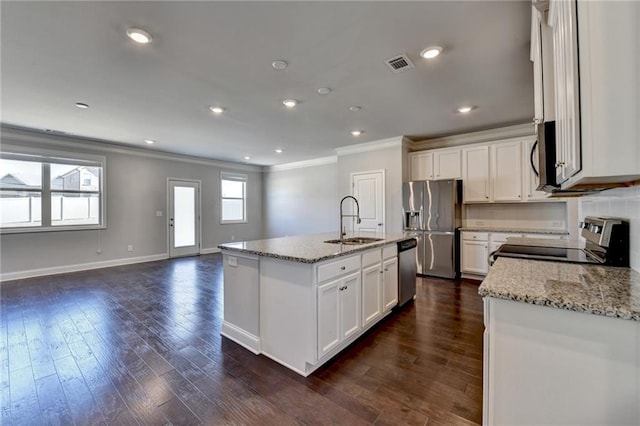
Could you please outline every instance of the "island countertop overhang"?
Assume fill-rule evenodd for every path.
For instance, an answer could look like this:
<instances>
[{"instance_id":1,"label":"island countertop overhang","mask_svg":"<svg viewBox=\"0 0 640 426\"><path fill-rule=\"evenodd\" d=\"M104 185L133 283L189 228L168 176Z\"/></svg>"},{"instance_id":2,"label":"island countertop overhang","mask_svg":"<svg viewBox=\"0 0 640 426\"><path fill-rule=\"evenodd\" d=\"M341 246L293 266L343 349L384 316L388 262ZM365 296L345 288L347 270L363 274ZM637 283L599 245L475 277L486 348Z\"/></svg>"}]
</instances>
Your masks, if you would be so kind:
<instances>
[{"instance_id":1,"label":"island countertop overhang","mask_svg":"<svg viewBox=\"0 0 640 426\"><path fill-rule=\"evenodd\" d=\"M325 243L324 241L336 238L337 232L284 237L258 240L225 243L218 246L222 251L235 252L247 255L271 257L284 260L311 264L380 247L408 239L412 237L412 233L384 233L362 232L345 235L345 238L356 237L371 237L378 238L382 240L370 243L353 245Z\"/></svg>"}]
</instances>

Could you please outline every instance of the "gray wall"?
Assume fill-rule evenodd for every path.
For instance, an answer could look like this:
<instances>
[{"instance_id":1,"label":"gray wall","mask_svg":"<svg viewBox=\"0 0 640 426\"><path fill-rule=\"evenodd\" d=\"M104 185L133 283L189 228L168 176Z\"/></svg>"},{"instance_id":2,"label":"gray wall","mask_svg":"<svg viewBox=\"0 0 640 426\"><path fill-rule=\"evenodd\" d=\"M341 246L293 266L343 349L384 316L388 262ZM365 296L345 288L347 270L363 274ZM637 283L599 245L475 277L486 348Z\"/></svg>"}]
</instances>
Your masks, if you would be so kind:
<instances>
[{"instance_id":1,"label":"gray wall","mask_svg":"<svg viewBox=\"0 0 640 426\"><path fill-rule=\"evenodd\" d=\"M351 173L385 170L385 195L386 209L385 214L386 232L402 232L402 182L403 172L402 168L403 156L403 147L399 144L392 147L338 156L338 198L351 194Z\"/></svg>"},{"instance_id":2,"label":"gray wall","mask_svg":"<svg viewBox=\"0 0 640 426\"><path fill-rule=\"evenodd\" d=\"M36 146L68 152L83 152L106 156L107 229L7 234L0 235L0 265L2 274L23 271L157 255L168 254L167 239L167 178L201 180L201 200L202 250L214 249L218 244L229 241L258 239L262 237L262 173L258 167L210 161L158 154L150 150L133 150L89 142L81 144L58 138L34 134L33 143L19 139L19 144ZM248 174L247 224L220 224L220 170L228 170ZM3 143L13 143L11 132L3 131ZM134 252L127 252L128 243L134 246ZM156 210L163 211L163 217L156 217Z\"/></svg>"},{"instance_id":3,"label":"gray wall","mask_svg":"<svg viewBox=\"0 0 640 426\"><path fill-rule=\"evenodd\" d=\"M265 171L263 181L265 204L264 202L263 228L265 238L278 237L289 235L300 235L324 232L338 232L338 222L337 163L277 171Z\"/></svg>"}]
</instances>

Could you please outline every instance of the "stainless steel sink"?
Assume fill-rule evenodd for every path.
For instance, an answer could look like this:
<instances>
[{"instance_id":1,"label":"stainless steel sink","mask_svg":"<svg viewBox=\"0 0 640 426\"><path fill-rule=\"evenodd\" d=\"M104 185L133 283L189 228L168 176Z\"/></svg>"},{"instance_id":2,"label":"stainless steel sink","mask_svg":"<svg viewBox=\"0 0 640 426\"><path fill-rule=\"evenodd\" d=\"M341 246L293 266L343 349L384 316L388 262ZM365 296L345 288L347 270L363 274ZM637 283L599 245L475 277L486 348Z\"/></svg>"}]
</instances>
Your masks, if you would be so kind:
<instances>
[{"instance_id":1,"label":"stainless steel sink","mask_svg":"<svg viewBox=\"0 0 640 426\"><path fill-rule=\"evenodd\" d=\"M340 239L336 239L324 241L324 243L337 244L353 245L357 245L371 243L384 240L382 238L364 237L354 237L350 238L346 238L341 240Z\"/></svg>"}]
</instances>

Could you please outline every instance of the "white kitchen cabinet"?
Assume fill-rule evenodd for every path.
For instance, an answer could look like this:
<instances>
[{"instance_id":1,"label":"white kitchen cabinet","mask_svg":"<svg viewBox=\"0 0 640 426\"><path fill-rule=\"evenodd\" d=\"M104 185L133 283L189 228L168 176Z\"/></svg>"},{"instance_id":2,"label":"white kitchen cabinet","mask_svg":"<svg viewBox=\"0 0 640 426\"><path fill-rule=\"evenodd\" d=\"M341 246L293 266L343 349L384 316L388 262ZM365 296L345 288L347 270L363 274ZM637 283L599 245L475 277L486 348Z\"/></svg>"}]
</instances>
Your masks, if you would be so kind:
<instances>
[{"instance_id":1,"label":"white kitchen cabinet","mask_svg":"<svg viewBox=\"0 0 640 426\"><path fill-rule=\"evenodd\" d=\"M538 146L535 140L527 140L524 145L523 156L523 163L522 167L523 171L524 199L525 201L544 200L548 200L549 194L543 191L536 190L539 184L539 177L535 172L539 173L538 158Z\"/></svg>"},{"instance_id":2,"label":"white kitchen cabinet","mask_svg":"<svg viewBox=\"0 0 640 426\"><path fill-rule=\"evenodd\" d=\"M479 202L489 202L490 169L489 168L489 145L471 146L462 148L463 180L463 201L466 203Z\"/></svg>"},{"instance_id":3,"label":"white kitchen cabinet","mask_svg":"<svg viewBox=\"0 0 640 426\"><path fill-rule=\"evenodd\" d=\"M482 275L486 275L488 271L488 262L489 248L488 233L476 232L462 232L462 238L461 269L463 273L468 273Z\"/></svg>"},{"instance_id":4,"label":"white kitchen cabinet","mask_svg":"<svg viewBox=\"0 0 640 426\"><path fill-rule=\"evenodd\" d=\"M640 322L488 297L484 297L484 314L485 328L483 350L483 425L513 425L520 424L543 425L640 425Z\"/></svg>"},{"instance_id":5,"label":"white kitchen cabinet","mask_svg":"<svg viewBox=\"0 0 640 426\"><path fill-rule=\"evenodd\" d=\"M382 266L379 261L375 264L364 268L362 274L362 304L363 326L364 328L377 321L382 314L381 286L382 278Z\"/></svg>"},{"instance_id":6,"label":"white kitchen cabinet","mask_svg":"<svg viewBox=\"0 0 640 426\"><path fill-rule=\"evenodd\" d=\"M461 162L461 149L446 149L444 150L435 150L433 153L433 163L434 179L438 180L443 179L458 179L462 177Z\"/></svg>"},{"instance_id":7,"label":"white kitchen cabinet","mask_svg":"<svg viewBox=\"0 0 640 426\"><path fill-rule=\"evenodd\" d=\"M511 142L491 144L491 151L491 200L495 202L522 201L522 160L521 141L515 141Z\"/></svg>"},{"instance_id":8,"label":"white kitchen cabinet","mask_svg":"<svg viewBox=\"0 0 640 426\"><path fill-rule=\"evenodd\" d=\"M356 272L339 279L318 286L317 312L318 318L318 358L328 353L342 342L360 330L360 299L361 289L360 272Z\"/></svg>"},{"instance_id":9,"label":"white kitchen cabinet","mask_svg":"<svg viewBox=\"0 0 640 426\"><path fill-rule=\"evenodd\" d=\"M434 178L433 167L433 152L416 152L409 155L410 165L410 175L412 181L421 180L431 180Z\"/></svg>"},{"instance_id":10,"label":"white kitchen cabinet","mask_svg":"<svg viewBox=\"0 0 640 426\"><path fill-rule=\"evenodd\" d=\"M383 276L382 296L383 312L387 312L389 311L398 304L398 257L391 257L383 262L382 270L383 272L382 276Z\"/></svg>"}]
</instances>

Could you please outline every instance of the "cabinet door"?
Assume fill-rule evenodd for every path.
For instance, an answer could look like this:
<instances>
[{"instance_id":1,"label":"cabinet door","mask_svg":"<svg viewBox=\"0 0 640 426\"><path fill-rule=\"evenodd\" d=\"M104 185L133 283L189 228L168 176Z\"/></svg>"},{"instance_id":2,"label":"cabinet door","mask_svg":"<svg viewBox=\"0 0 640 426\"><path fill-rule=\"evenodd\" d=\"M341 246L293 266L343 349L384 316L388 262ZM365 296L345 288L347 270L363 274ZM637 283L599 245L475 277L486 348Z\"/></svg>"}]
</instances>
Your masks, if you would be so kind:
<instances>
[{"instance_id":1,"label":"cabinet door","mask_svg":"<svg viewBox=\"0 0 640 426\"><path fill-rule=\"evenodd\" d=\"M380 284L382 272L380 262L363 270L362 277L362 306L363 326L365 327L378 319L382 312L382 308Z\"/></svg>"},{"instance_id":2,"label":"cabinet door","mask_svg":"<svg viewBox=\"0 0 640 426\"><path fill-rule=\"evenodd\" d=\"M326 283L318 287L318 357L321 357L339 344L341 340L340 315L340 302L341 290L343 281L340 279Z\"/></svg>"},{"instance_id":3,"label":"cabinet door","mask_svg":"<svg viewBox=\"0 0 640 426\"><path fill-rule=\"evenodd\" d=\"M360 331L361 327L361 275L359 272L343 278L340 290L340 317L341 341Z\"/></svg>"},{"instance_id":4,"label":"cabinet door","mask_svg":"<svg viewBox=\"0 0 640 426\"><path fill-rule=\"evenodd\" d=\"M458 179L462 177L461 168L461 149L448 149L443 151L437 151L433 153L434 175L434 179Z\"/></svg>"},{"instance_id":5,"label":"cabinet door","mask_svg":"<svg viewBox=\"0 0 640 426\"><path fill-rule=\"evenodd\" d=\"M463 170L463 194L464 202L489 202L489 146L482 146L478 147L462 148Z\"/></svg>"},{"instance_id":6,"label":"cabinet door","mask_svg":"<svg viewBox=\"0 0 640 426\"><path fill-rule=\"evenodd\" d=\"M550 1L549 24L552 28L554 63L556 134L556 179L558 183L563 183L579 171L581 167L581 142L579 108L580 95L579 89L577 32L576 1Z\"/></svg>"},{"instance_id":7,"label":"cabinet door","mask_svg":"<svg viewBox=\"0 0 640 426\"><path fill-rule=\"evenodd\" d=\"M413 153L409 155L410 161L410 172L411 180L429 180L433 179L433 153L429 152L421 152L417 153Z\"/></svg>"},{"instance_id":8,"label":"cabinet door","mask_svg":"<svg viewBox=\"0 0 640 426\"><path fill-rule=\"evenodd\" d=\"M464 272L485 275L488 271L488 242L474 241L462 241L462 271Z\"/></svg>"},{"instance_id":9,"label":"cabinet door","mask_svg":"<svg viewBox=\"0 0 640 426\"><path fill-rule=\"evenodd\" d=\"M390 310L398 304L398 257L394 257L383 261L383 311L386 312Z\"/></svg>"},{"instance_id":10,"label":"cabinet door","mask_svg":"<svg viewBox=\"0 0 640 426\"><path fill-rule=\"evenodd\" d=\"M497 202L504 201L521 201L522 185L521 161L522 156L521 152L521 141L511 142L495 144L491 146L492 154L491 168L492 182L491 186L492 200Z\"/></svg>"},{"instance_id":11,"label":"cabinet door","mask_svg":"<svg viewBox=\"0 0 640 426\"><path fill-rule=\"evenodd\" d=\"M539 184L539 177L537 173L539 173L538 160L539 162L538 153L538 146L536 141L531 140L525 142L525 148L523 154L523 172L525 193L526 201L534 200L547 199L549 194L543 191L538 191L537 188Z\"/></svg>"}]
</instances>

